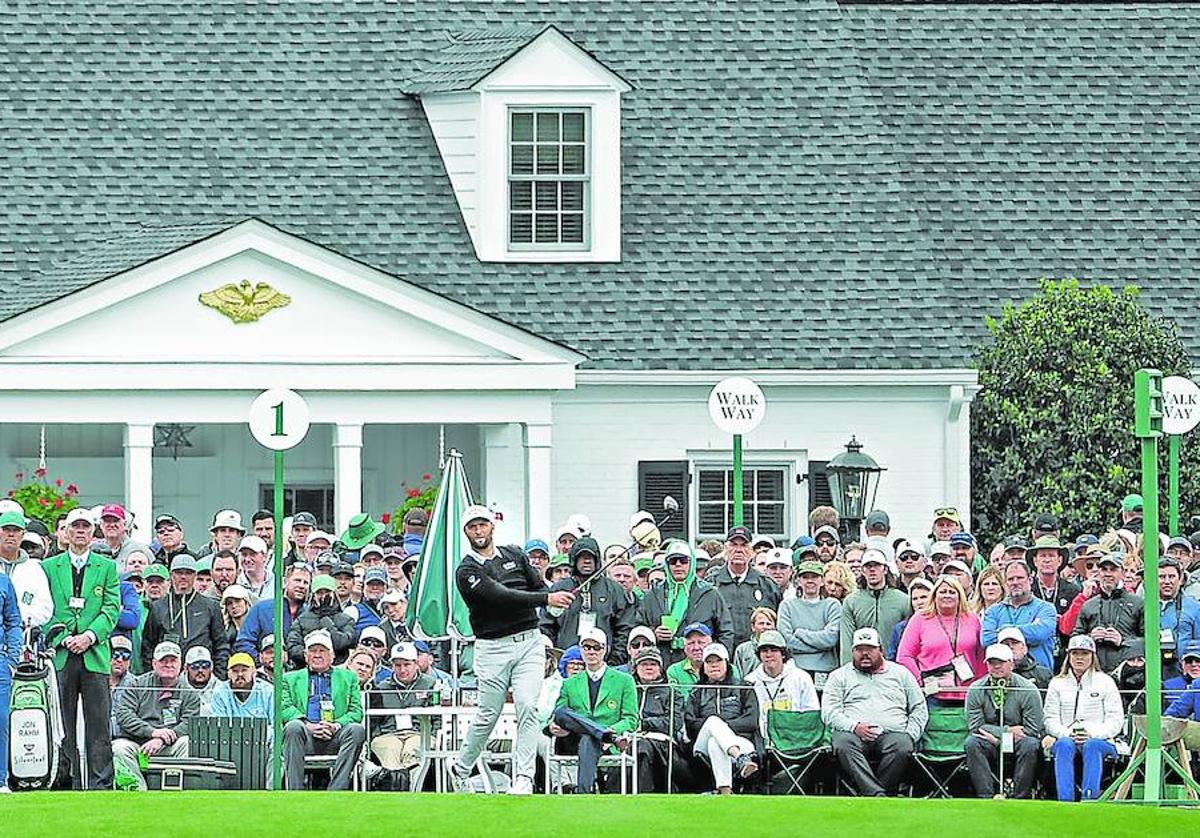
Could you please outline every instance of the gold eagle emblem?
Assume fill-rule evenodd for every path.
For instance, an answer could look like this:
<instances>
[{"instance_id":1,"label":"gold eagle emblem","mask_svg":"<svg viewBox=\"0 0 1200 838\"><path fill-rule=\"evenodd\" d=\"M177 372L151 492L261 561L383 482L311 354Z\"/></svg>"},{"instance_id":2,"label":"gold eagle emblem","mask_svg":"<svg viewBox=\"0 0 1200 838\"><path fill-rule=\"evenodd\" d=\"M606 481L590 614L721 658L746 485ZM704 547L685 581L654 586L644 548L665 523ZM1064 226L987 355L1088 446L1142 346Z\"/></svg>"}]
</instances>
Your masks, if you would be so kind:
<instances>
[{"instance_id":1,"label":"gold eagle emblem","mask_svg":"<svg viewBox=\"0 0 1200 838\"><path fill-rule=\"evenodd\" d=\"M255 322L272 310L286 306L291 303L291 298L264 282L260 282L252 286L249 280L242 280L239 284L229 283L217 289L199 295L199 302L227 316L233 323L246 323Z\"/></svg>"}]
</instances>

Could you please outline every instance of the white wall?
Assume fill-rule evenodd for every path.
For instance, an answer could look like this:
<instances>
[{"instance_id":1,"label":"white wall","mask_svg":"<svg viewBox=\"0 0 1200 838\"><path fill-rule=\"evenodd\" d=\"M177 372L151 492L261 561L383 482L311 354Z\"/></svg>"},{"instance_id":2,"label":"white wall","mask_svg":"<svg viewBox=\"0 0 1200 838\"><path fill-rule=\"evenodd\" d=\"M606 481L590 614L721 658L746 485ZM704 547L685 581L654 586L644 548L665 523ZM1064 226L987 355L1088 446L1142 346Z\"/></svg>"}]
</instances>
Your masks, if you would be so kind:
<instances>
[{"instance_id":1,"label":"white wall","mask_svg":"<svg viewBox=\"0 0 1200 838\"><path fill-rule=\"evenodd\" d=\"M932 509L945 503L965 505L967 498L948 497L945 476L947 386L871 386L763 387L769 405L763 423L744 440L746 464L769 448L772 460L789 451L804 471L807 460L827 460L841 452L852 433L887 471L882 475L876 507L889 512L895 533L919 537L928 531ZM573 512L587 512L602 544L625 539L629 515L637 508L637 461L685 459L691 451L730 457L731 440L711 423L706 408L709 386L580 385L574 392L559 393L554 399L553 496L551 519L556 525ZM790 484L794 537L807 523L807 485ZM695 478L690 488L694 514ZM962 491L969 492L969 484L962 481Z\"/></svg>"}]
</instances>

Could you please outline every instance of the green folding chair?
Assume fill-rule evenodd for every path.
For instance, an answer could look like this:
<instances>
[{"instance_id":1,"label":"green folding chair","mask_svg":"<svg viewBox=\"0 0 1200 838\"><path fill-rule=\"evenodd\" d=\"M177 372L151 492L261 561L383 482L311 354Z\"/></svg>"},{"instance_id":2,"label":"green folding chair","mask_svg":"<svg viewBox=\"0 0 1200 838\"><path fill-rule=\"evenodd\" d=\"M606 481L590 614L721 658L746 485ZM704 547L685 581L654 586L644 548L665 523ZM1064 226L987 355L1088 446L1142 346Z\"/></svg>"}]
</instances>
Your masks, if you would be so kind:
<instances>
[{"instance_id":1,"label":"green folding chair","mask_svg":"<svg viewBox=\"0 0 1200 838\"><path fill-rule=\"evenodd\" d=\"M930 709L928 723L914 754L914 762L933 786L925 798L952 798L950 787L957 777L966 771L965 743L969 733L965 709L961 707L938 707Z\"/></svg>"},{"instance_id":2,"label":"green folding chair","mask_svg":"<svg viewBox=\"0 0 1200 838\"><path fill-rule=\"evenodd\" d=\"M827 729L822 720L820 710L804 711L776 710L771 708L767 715L767 755L777 763L787 784L783 794L806 794L803 783L811 768L832 751Z\"/></svg>"}]
</instances>

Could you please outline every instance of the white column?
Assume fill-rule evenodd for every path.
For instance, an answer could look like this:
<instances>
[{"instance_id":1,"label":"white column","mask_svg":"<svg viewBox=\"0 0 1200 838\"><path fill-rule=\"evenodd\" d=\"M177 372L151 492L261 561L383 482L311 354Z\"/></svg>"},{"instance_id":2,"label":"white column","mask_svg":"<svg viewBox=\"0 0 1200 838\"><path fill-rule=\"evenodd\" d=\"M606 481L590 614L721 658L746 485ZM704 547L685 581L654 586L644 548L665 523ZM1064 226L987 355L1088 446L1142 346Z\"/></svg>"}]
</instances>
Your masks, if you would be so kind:
<instances>
[{"instance_id":1,"label":"white column","mask_svg":"<svg viewBox=\"0 0 1200 838\"><path fill-rule=\"evenodd\" d=\"M153 466L154 423L126 424L124 428L124 455L125 503L128 511L134 515L135 538L148 543L153 536L153 496L152 492Z\"/></svg>"},{"instance_id":2,"label":"white column","mask_svg":"<svg viewBox=\"0 0 1200 838\"><path fill-rule=\"evenodd\" d=\"M362 453L363 425L338 423L334 429L333 444L335 459L334 463L335 479L335 498L336 536L345 530L353 516L362 512Z\"/></svg>"},{"instance_id":3,"label":"white column","mask_svg":"<svg viewBox=\"0 0 1200 838\"><path fill-rule=\"evenodd\" d=\"M527 521L527 531L547 540L553 539L551 517L551 457L552 425L527 423L525 429Z\"/></svg>"},{"instance_id":4,"label":"white column","mask_svg":"<svg viewBox=\"0 0 1200 838\"><path fill-rule=\"evenodd\" d=\"M484 464L484 480L481 497L489 506L503 514L503 520L498 522L496 536L499 543L523 543L532 531L527 529L527 515L525 491L525 468L521 425L516 423L483 426Z\"/></svg>"},{"instance_id":5,"label":"white column","mask_svg":"<svg viewBox=\"0 0 1200 838\"><path fill-rule=\"evenodd\" d=\"M970 405L975 391L960 385L952 385L949 389L949 396L944 437L943 455L944 469L944 503L957 507L966 529L974 529L970 516Z\"/></svg>"}]
</instances>

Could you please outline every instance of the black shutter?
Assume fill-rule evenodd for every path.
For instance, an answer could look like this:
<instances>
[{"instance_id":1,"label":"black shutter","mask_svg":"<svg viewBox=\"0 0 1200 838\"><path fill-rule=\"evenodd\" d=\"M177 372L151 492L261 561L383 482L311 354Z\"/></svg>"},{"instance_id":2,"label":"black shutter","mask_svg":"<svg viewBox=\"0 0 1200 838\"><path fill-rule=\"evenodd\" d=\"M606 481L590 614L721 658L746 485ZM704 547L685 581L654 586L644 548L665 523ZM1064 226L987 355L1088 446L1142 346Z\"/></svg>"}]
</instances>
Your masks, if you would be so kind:
<instances>
[{"instance_id":1,"label":"black shutter","mask_svg":"<svg viewBox=\"0 0 1200 838\"><path fill-rule=\"evenodd\" d=\"M827 461L808 461L808 509L810 513L816 506L833 506L832 495L828 479L828 473L826 469Z\"/></svg>"},{"instance_id":2,"label":"black shutter","mask_svg":"<svg viewBox=\"0 0 1200 838\"><path fill-rule=\"evenodd\" d=\"M688 495L689 473L687 460L672 461L638 461L638 508L654 515L656 519L661 519L664 513L663 500L668 494L678 502L679 508L660 529L663 538L677 538L686 539L688 530L689 499Z\"/></svg>"}]
</instances>

